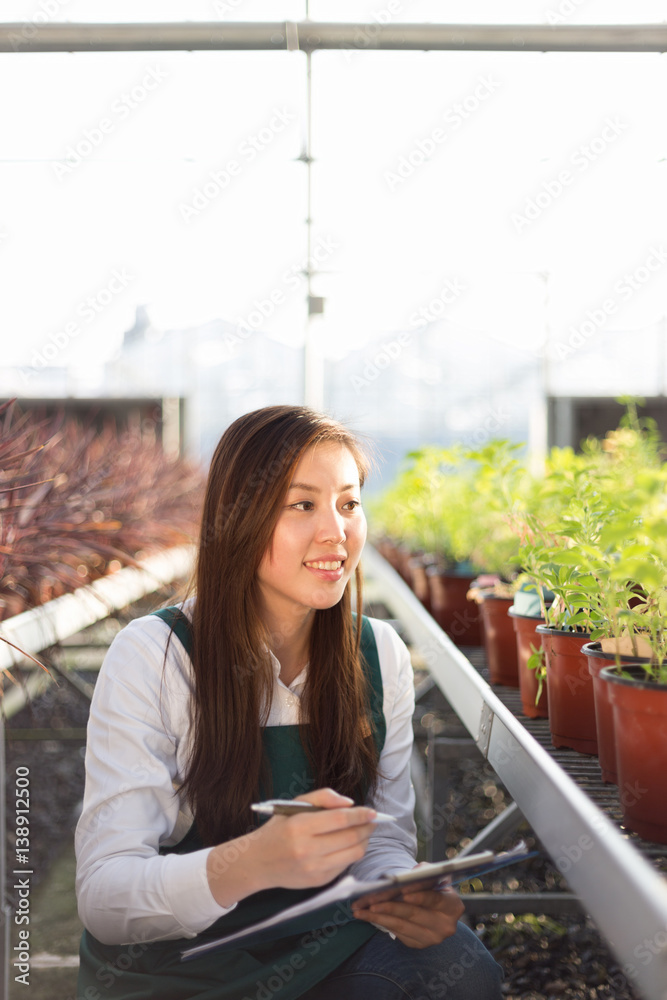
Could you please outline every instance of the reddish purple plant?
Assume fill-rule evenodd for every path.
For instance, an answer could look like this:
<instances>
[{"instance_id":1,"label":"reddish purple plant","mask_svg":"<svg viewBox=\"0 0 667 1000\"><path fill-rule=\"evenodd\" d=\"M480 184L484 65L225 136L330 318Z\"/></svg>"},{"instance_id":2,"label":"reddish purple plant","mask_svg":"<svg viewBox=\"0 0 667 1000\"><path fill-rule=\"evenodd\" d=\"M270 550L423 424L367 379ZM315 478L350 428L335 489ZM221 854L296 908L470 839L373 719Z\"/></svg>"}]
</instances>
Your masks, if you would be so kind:
<instances>
[{"instance_id":1,"label":"reddish purple plant","mask_svg":"<svg viewBox=\"0 0 667 1000\"><path fill-rule=\"evenodd\" d=\"M197 532L203 484L202 473L186 460L166 458L158 442L142 440L140 433L118 432L111 422L100 431L71 419L36 420L32 415L18 413L14 400L0 407L0 620L52 599L126 565L133 565L151 553L194 540Z\"/></svg>"}]
</instances>

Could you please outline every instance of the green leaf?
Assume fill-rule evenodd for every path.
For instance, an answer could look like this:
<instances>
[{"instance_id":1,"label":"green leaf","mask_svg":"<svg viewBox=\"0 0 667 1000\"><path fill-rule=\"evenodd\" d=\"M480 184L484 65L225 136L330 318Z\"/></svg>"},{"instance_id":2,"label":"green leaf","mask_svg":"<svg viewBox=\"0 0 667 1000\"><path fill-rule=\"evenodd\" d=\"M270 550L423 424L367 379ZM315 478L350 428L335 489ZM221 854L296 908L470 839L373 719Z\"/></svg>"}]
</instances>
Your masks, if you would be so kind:
<instances>
[{"instance_id":1,"label":"green leaf","mask_svg":"<svg viewBox=\"0 0 667 1000\"><path fill-rule=\"evenodd\" d=\"M634 559L638 558L643 559L650 558L651 554L650 546L636 543L622 548L620 554L621 562L626 559Z\"/></svg>"},{"instance_id":2,"label":"green leaf","mask_svg":"<svg viewBox=\"0 0 667 1000\"><path fill-rule=\"evenodd\" d=\"M648 592L662 589L665 585L665 573L664 569L652 563L647 562L636 568L632 575L634 580L643 586Z\"/></svg>"},{"instance_id":3,"label":"green leaf","mask_svg":"<svg viewBox=\"0 0 667 1000\"><path fill-rule=\"evenodd\" d=\"M562 567L567 566L578 566L581 561L581 557L579 553L572 549L555 549L550 554L550 561L555 564Z\"/></svg>"},{"instance_id":4,"label":"green leaf","mask_svg":"<svg viewBox=\"0 0 667 1000\"><path fill-rule=\"evenodd\" d=\"M661 541L667 539L667 518L662 517L652 521L645 526L646 533L650 540Z\"/></svg>"},{"instance_id":5,"label":"green leaf","mask_svg":"<svg viewBox=\"0 0 667 1000\"><path fill-rule=\"evenodd\" d=\"M577 624L583 622L587 622L590 617L587 613L583 612L578 612L568 618L568 625Z\"/></svg>"},{"instance_id":6,"label":"green leaf","mask_svg":"<svg viewBox=\"0 0 667 1000\"><path fill-rule=\"evenodd\" d=\"M620 545L627 539L628 533L628 525L612 521L604 526L600 533L600 541L603 547L615 547Z\"/></svg>"}]
</instances>

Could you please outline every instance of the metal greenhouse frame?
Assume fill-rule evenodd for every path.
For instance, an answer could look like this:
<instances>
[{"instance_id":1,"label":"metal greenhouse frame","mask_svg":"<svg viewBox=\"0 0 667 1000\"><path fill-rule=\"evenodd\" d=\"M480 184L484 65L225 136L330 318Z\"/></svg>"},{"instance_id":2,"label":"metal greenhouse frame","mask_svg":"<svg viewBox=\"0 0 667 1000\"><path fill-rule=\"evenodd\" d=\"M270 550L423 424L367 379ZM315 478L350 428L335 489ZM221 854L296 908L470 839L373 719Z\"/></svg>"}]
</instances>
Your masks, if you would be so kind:
<instances>
[{"instance_id":1,"label":"metal greenhouse frame","mask_svg":"<svg viewBox=\"0 0 667 1000\"><path fill-rule=\"evenodd\" d=\"M583 864L573 865L568 878L621 960L637 964L637 983L647 1000L667 1000L667 951L658 948L654 960L644 965L636 962L637 942L667 928L667 885L621 835L520 725L429 616L419 602L388 565L370 550L365 558L368 572L418 645L427 646L432 654L432 676L461 718L480 750L493 766L555 860L562 856L563 845L576 844L583 833L592 841ZM31 21L0 24L0 52L8 55L47 52L205 51L299 51L305 54L308 116L306 144L301 157L308 171L308 258L311 244L310 192L311 58L314 51L330 49L419 51L602 52L664 53L667 49L667 24L584 26L491 25L395 23L320 23L305 19L301 21L251 22L60 23ZM319 406L321 376L312 355L312 340L306 336L306 402ZM4 996L8 996L10 917L4 905L0 914L4 941L0 940L0 982ZM5 856L4 791L2 787L0 807L1 837L0 866ZM307 270L309 313L318 309L311 296L311 270ZM38 639L28 639L31 653L44 648ZM30 612L29 628L36 629L41 615ZM159 577L168 579L171 569L160 567ZM11 619L2 626L10 630Z\"/></svg>"}]
</instances>

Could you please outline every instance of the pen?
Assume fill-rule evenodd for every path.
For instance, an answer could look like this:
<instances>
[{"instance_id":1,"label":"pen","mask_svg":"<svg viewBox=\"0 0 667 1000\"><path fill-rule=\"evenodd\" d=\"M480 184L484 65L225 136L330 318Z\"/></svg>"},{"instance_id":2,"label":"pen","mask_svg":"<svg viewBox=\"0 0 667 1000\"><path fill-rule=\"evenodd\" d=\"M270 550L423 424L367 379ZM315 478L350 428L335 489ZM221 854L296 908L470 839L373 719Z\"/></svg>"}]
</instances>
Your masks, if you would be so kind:
<instances>
[{"instance_id":1,"label":"pen","mask_svg":"<svg viewBox=\"0 0 667 1000\"><path fill-rule=\"evenodd\" d=\"M328 807L319 806L307 801L301 801L277 799L272 799L264 802L251 804L251 809L259 813L266 815L284 815L288 816L303 812L318 811L322 811ZM385 813L378 812L373 822L395 821L396 817L390 815Z\"/></svg>"}]
</instances>

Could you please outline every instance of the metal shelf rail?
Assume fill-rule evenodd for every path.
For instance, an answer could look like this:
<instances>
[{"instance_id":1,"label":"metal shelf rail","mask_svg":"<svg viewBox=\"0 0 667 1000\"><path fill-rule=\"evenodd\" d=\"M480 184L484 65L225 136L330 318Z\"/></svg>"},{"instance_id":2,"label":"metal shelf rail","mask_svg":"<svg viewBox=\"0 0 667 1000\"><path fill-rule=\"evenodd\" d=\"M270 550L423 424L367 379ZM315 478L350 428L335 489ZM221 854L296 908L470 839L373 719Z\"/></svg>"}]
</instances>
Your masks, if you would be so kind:
<instances>
[{"instance_id":1,"label":"metal shelf rail","mask_svg":"<svg viewBox=\"0 0 667 1000\"><path fill-rule=\"evenodd\" d=\"M449 639L398 574L371 546L367 546L363 558L364 577L371 582L374 599L381 600L400 622L427 665L433 679L507 789L584 908L589 913L620 962L624 973L645 1000L667 1000L667 880L550 754L495 693L465 655Z\"/></svg>"}]
</instances>

